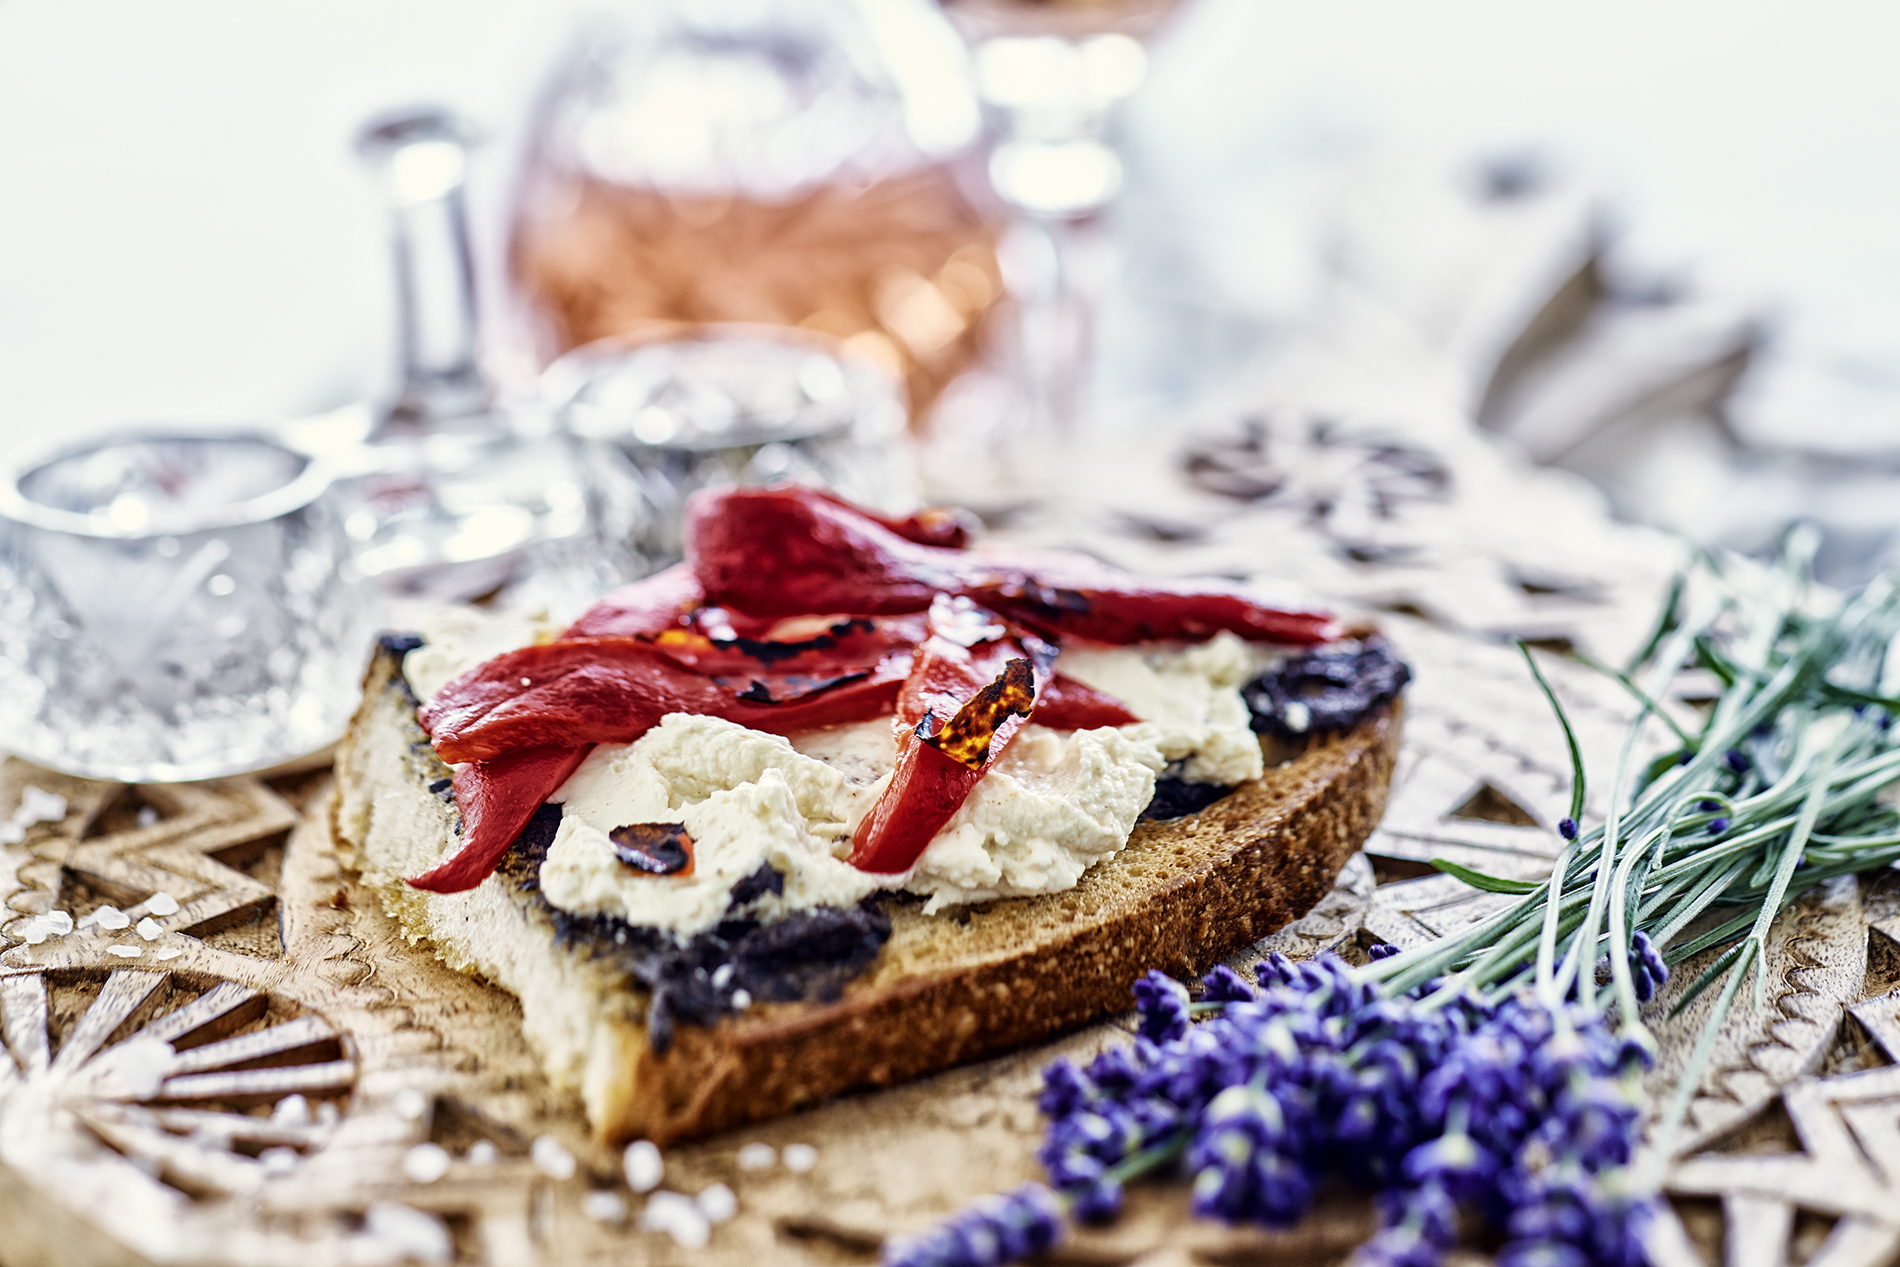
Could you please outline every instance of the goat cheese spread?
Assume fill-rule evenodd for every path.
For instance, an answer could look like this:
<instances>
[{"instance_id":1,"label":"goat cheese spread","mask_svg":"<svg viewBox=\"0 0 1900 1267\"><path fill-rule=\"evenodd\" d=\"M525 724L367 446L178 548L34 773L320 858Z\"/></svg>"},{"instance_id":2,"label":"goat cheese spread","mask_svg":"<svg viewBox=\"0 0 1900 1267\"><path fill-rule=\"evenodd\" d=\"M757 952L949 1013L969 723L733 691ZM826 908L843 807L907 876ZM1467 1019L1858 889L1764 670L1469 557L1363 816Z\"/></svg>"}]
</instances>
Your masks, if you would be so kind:
<instances>
[{"instance_id":1,"label":"goat cheese spread","mask_svg":"<svg viewBox=\"0 0 1900 1267\"><path fill-rule=\"evenodd\" d=\"M552 798L564 804L563 820L540 873L541 891L551 904L578 914L607 914L688 937L736 916L767 919L823 905L849 905L880 889L894 887L929 897L925 912L998 898L1059 892L1073 887L1089 866L1121 851L1163 772L1193 782L1235 784L1261 775L1264 759L1238 688L1264 667L1261 649L1225 632L1205 644L1063 648L1055 671L1112 695L1140 720L1137 724L1067 732L1027 723L901 881L860 871L848 862L853 832L880 796L895 767L896 732L889 718L780 738L713 717L674 713L632 744L600 744ZM404 674L424 701L458 673L510 646L534 641L541 631L535 623L451 613L423 629L425 644L407 654ZM694 844L691 872L667 877L641 873L620 862L609 832L633 823L681 823ZM735 908L731 890L764 864L783 875L782 892L764 892Z\"/></svg>"}]
</instances>

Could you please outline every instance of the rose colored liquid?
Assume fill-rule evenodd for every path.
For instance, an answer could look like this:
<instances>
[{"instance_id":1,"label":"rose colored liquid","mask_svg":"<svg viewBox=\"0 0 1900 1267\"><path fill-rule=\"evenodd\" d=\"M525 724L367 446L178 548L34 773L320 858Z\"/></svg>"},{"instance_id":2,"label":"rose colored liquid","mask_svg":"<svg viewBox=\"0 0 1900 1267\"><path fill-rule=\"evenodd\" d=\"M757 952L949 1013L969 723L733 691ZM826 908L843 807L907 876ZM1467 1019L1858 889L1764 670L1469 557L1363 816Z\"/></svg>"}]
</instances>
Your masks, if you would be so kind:
<instances>
[{"instance_id":1,"label":"rose colored liquid","mask_svg":"<svg viewBox=\"0 0 1900 1267\"><path fill-rule=\"evenodd\" d=\"M840 338L849 349L879 360L906 382L913 420L921 419L942 389L978 357L985 322L1002 289L994 248L996 230L962 192L949 168L934 165L861 184L833 183L779 202L730 197L683 197L581 175L552 190L542 206L560 205L559 214L525 214L518 223L511 259L518 281L543 319L550 352L556 354L609 335L662 328L668 324L742 321L797 326Z\"/></svg>"},{"instance_id":2,"label":"rose colored liquid","mask_svg":"<svg viewBox=\"0 0 1900 1267\"><path fill-rule=\"evenodd\" d=\"M1113 31L1140 39L1150 35L1177 6L1180 0L940 0L943 9L969 40L977 41L1002 36L1057 35L1071 40Z\"/></svg>"}]
</instances>

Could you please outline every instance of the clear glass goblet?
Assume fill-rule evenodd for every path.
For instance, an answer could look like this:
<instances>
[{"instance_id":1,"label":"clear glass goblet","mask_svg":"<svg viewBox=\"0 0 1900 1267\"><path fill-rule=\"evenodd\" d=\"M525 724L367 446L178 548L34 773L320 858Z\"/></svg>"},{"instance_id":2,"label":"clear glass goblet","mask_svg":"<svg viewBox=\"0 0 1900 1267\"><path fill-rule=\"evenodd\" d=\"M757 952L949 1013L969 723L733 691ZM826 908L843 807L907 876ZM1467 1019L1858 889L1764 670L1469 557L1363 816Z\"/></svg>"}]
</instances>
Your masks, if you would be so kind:
<instances>
[{"instance_id":1,"label":"clear glass goblet","mask_svg":"<svg viewBox=\"0 0 1900 1267\"><path fill-rule=\"evenodd\" d=\"M354 707L369 630L368 609L323 464L260 435L197 436L157 433L99 440L79 448L12 459L0 481L0 743L31 761L72 774L132 782L191 780L266 768L321 749L340 735Z\"/></svg>"},{"instance_id":2,"label":"clear glass goblet","mask_svg":"<svg viewBox=\"0 0 1900 1267\"><path fill-rule=\"evenodd\" d=\"M576 350L551 365L542 382L563 427L585 442L595 444L614 469L600 480L624 491L603 509L603 536L652 567L674 561L683 553L681 523L685 499L698 489L725 485L794 482L826 487L857 503L897 511L915 509L921 491L905 428L906 414L900 386L879 368L837 354L834 343L784 328L732 324L708 326L675 338L614 337Z\"/></svg>"}]
</instances>

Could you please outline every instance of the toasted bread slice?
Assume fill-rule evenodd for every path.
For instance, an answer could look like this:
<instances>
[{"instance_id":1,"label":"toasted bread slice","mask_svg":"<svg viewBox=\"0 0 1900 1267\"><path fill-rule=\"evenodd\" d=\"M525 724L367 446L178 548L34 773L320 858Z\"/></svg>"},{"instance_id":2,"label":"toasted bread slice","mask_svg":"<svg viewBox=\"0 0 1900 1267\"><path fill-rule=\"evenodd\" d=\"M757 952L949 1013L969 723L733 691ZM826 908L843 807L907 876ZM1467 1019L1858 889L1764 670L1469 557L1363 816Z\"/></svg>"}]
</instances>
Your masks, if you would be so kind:
<instances>
[{"instance_id":1,"label":"toasted bread slice","mask_svg":"<svg viewBox=\"0 0 1900 1267\"><path fill-rule=\"evenodd\" d=\"M1152 967L1185 978L1298 918L1316 903L1380 818L1398 744L1400 704L1388 705L1345 735L1320 739L1196 815L1137 826L1125 851L1091 868L1072 891L926 916L917 904L891 904L892 934L874 964L830 1002L758 1003L709 1027L679 1025L663 1056L652 1049L645 1026L647 996L612 956L558 937L553 914L537 893L500 873L462 894L428 894L402 882L435 863L454 837L457 807L430 785L448 777L416 721L416 701L401 673L401 654L384 648L370 666L363 703L338 754L335 829L339 845L414 942L427 942L448 964L491 980L521 999L524 1028L555 1084L579 1094L596 1134L610 1142L644 1136L662 1144L782 1114L855 1088L887 1085L1033 1043L1130 1004L1131 982Z\"/></svg>"}]
</instances>

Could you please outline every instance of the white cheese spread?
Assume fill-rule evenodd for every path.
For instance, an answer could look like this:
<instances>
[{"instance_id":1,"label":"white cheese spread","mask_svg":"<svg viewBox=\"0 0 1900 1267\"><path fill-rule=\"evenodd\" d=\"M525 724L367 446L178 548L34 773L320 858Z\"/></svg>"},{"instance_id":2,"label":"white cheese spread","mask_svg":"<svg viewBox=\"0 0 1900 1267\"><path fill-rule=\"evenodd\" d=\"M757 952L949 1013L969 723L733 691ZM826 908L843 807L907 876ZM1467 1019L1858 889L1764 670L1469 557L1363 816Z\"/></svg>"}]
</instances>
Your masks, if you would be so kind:
<instances>
[{"instance_id":1,"label":"white cheese spread","mask_svg":"<svg viewBox=\"0 0 1900 1267\"><path fill-rule=\"evenodd\" d=\"M610 914L687 937L739 913L764 919L821 905L848 905L894 881L859 871L847 862L853 832L881 795L895 766L896 732L889 718L779 738L715 718L675 713L632 745L599 745L553 799L564 803L563 822L541 870L541 891L555 906L580 914ZM1141 720L1135 725L1070 732L1026 724L899 885L930 898L925 911L997 898L1059 892L1073 887L1089 866L1121 851L1163 772L1192 781L1234 784L1259 776L1264 761L1238 688L1265 663L1258 648L1228 633L1202 644L1064 648L1056 670L1115 697ZM404 668L418 696L427 699L452 677L502 649L502 633L446 622L436 641L409 653ZM692 873L673 877L641 873L619 861L608 833L620 825L681 822L694 845ZM730 890L766 863L785 876L783 890L731 909Z\"/></svg>"}]
</instances>

